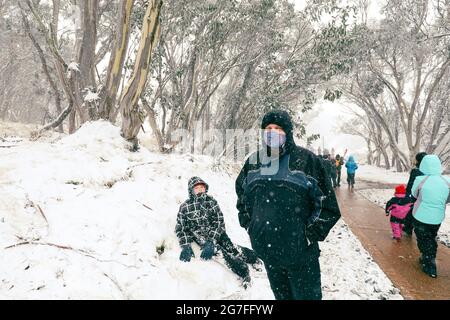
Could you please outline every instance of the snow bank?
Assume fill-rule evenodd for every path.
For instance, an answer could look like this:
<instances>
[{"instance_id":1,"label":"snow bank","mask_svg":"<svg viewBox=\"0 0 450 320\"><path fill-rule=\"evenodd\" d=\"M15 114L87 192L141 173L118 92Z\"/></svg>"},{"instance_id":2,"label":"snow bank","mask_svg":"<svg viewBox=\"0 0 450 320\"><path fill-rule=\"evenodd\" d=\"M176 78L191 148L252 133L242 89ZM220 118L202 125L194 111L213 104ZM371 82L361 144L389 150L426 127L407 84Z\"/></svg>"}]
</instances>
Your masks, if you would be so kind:
<instances>
[{"instance_id":1,"label":"snow bank","mask_svg":"<svg viewBox=\"0 0 450 320\"><path fill-rule=\"evenodd\" d=\"M360 165L356 173L356 180L361 179L370 181L374 182L394 184L407 184L409 177L409 172L397 172L393 170L388 170L374 166L368 165ZM346 172L345 168L342 170Z\"/></svg>"},{"instance_id":2,"label":"snow bank","mask_svg":"<svg viewBox=\"0 0 450 320\"><path fill-rule=\"evenodd\" d=\"M366 198L384 209L388 200L390 200L393 196L393 190L389 189L366 189L357 191ZM441 225L440 229L438 233L438 240L442 243L448 247L450 247L450 205L446 205L446 213L445 218Z\"/></svg>"},{"instance_id":3,"label":"snow bank","mask_svg":"<svg viewBox=\"0 0 450 320\"><path fill-rule=\"evenodd\" d=\"M29 137L31 132L37 129L37 125L19 123L0 120L0 137L15 137L19 136L22 137Z\"/></svg>"},{"instance_id":4,"label":"snow bank","mask_svg":"<svg viewBox=\"0 0 450 320\"><path fill-rule=\"evenodd\" d=\"M382 300L389 299L402 299L397 288L394 288L392 284L380 268L375 262L346 224L341 219L332 230L326 240L321 243L321 257L322 283L324 298L335 299L378 299Z\"/></svg>"},{"instance_id":5,"label":"snow bank","mask_svg":"<svg viewBox=\"0 0 450 320\"><path fill-rule=\"evenodd\" d=\"M163 155L151 152L144 148L135 153L129 152L118 128L103 120L86 124L73 135L64 137L57 142L27 141L7 151L0 149L0 235L0 298L7 299L274 299L265 272L251 269L253 285L245 291L236 276L225 267L220 257L208 262L199 260L199 248L195 245L196 258L189 263L179 262L180 250L174 231L178 206L187 198L187 180L195 174L209 182L211 195L217 199L223 211L228 234L235 243L250 247L248 235L239 225L235 208L236 198L234 187L235 175L214 167L210 157L187 155ZM345 224L341 220L321 247L322 280L325 299L401 299L398 291L374 262ZM156 249L162 245L165 249L161 255Z\"/></svg>"}]
</instances>

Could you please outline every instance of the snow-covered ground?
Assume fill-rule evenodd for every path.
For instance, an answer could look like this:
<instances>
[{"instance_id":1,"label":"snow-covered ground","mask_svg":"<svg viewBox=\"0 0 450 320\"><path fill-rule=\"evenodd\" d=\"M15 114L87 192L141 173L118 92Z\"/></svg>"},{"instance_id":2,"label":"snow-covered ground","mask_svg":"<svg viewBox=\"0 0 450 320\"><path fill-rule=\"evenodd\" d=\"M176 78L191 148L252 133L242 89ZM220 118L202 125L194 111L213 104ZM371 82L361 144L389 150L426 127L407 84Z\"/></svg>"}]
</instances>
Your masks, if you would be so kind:
<instances>
[{"instance_id":1,"label":"snow-covered ground","mask_svg":"<svg viewBox=\"0 0 450 320\"><path fill-rule=\"evenodd\" d=\"M36 125L17 123L19 122L14 122L4 121L0 120L0 138L17 136L29 138L31 132L37 129ZM50 135L54 133L48 130L48 135Z\"/></svg>"},{"instance_id":2,"label":"snow-covered ground","mask_svg":"<svg viewBox=\"0 0 450 320\"><path fill-rule=\"evenodd\" d=\"M387 201L393 197L393 190L389 189L366 189L357 191L364 196L364 197L378 205L384 209ZM447 205L445 218L442 224L438 233L438 240L448 247L450 247L450 205ZM387 216L386 219L390 219Z\"/></svg>"},{"instance_id":3,"label":"snow-covered ground","mask_svg":"<svg viewBox=\"0 0 450 320\"><path fill-rule=\"evenodd\" d=\"M196 258L187 263L179 261L180 250L174 231L178 207L187 197L187 180L196 174L209 182L211 195L217 199L223 211L228 234L235 243L250 246L247 233L239 226L235 204L234 181L237 173L215 166L210 157L189 155L162 155L143 148L138 152L129 152L117 128L106 122L99 121L86 124L73 135L40 139L34 142L9 137L5 143L17 145L0 149L0 299L274 299L265 272L251 269L253 285L245 291L236 276L224 266L219 257L210 262L199 260L199 248L195 246ZM398 292L341 219L333 229L326 241L321 244L322 280L324 299L402 299ZM164 245L164 253L158 254L157 248Z\"/></svg>"},{"instance_id":4,"label":"snow-covered ground","mask_svg":"<svg viewBox=\"0 0 450 320\"><path fill-rule=\"evenodd\" d=\"M393 170L388 170L374 166L368 165L360 165L356 173L356 183L360 179L373 182L395 184L400 184L402 183L406 185L408 181L409 177L409 172L397 172ZM342 174L345 175L344 182L346 178L346 173Z\"/></svg>"}]
</instances>

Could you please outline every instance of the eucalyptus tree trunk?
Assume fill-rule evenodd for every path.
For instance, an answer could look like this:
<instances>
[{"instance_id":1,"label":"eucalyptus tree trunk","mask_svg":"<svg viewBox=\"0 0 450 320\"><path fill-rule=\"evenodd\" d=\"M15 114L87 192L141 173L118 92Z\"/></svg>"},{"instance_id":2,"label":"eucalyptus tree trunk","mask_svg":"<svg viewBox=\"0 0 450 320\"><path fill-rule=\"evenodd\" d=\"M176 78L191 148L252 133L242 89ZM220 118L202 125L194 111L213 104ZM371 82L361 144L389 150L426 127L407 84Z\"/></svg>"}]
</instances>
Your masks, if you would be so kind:
<instances>
[{"instance_id":1,"label":"eucalyptus tree trunk","mask_svg":"<svg viewBox=\"0 0 450 320\"><path fill-rule=\"evenodd\" d=\"M74 80L76 89L75 91L79 106L81 106L81 118L83 123L88 119L94 119L97 112L95 102L85 102L82 95L85 94L85 90L89 88L93 90L96 88L95 71L96 62L95 57L96 57L95 52L97 41L97 21L99 1L95 0L85 0L80 2L81 12L81 27L80 34L76 37L79 41L79 45L77 49L77 61L79 68L79 72L76 72Z\"/></svg>"},{"instance_id":2,"label":"eucalyptus tree trunk","mask_svg":"<svg viewBox=\"0 0 450 320\"><path fill-rule=\"evenodd\" d=\"M122 72L126 56L131 28L131 16L135 0L121 0L119 7L119 15L116 27L116 37L109 64L104 88L101 95L102 99L100 103L99 112L98 116L104 119L110 120L114 113L114 109L120 84L122 77Z\"/></svg>"},{"instance_id":3,"label":"eucalyptus tree trunk","mask_svg":"<svg viewBox=\"0 0 450 320\"><path fill-rule=\"evenodd\" d=\"M126 140L135 141L144 119L144 115L139 108L138 103L147 81L153 49L157 45L160 33L160 13L162 4L162 0L151 0L148 4L143 23L140 44L137 54L132 76L126 86L119 105L122 118L122 126L121 134Z\"/></svg>"}]
</instances>

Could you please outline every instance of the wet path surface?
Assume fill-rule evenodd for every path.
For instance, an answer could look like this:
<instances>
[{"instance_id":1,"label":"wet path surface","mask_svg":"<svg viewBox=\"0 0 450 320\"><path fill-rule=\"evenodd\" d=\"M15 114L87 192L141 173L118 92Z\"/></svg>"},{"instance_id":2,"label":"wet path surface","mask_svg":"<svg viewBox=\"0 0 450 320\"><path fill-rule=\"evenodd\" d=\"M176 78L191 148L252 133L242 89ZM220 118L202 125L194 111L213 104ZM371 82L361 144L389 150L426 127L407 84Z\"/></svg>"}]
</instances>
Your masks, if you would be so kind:
<instances>
[{"instance_id":1,"label":"wet path surface","mask_svg":"<svg viewBox=\"0 0 450 320\"><path fill-rule=\"evenodd\" d=\"M347 189L347 185L343 184L340 188L336 188L336 195L338 199L343 219L349 226L351 230L358 238L364 247L390 279L396 287L400 289L405 299L450 299L450 249L439 243L436 260L438 277L434 279L428 276L421 271L418 261L420 254L417 248L415 236L409 237L404 235L399 243L391 238L391 231L389 221L386 217L383 209L374 204L355 192L351 192ZM358 189L380 188L376 182L358 181ZM390 188L391 186L383 184L383 188Z\"/></svg>"},{"instance_id":2,"label":"wet path surface","mask_svg":"<svg viewBox=\"0 0 450 320\"><path fill-rule=\"evenodd\" d=\"M394 189L398 184L374 182L372 181L358 179L356 183L355 187L357 190L366 189ZM346 183L343 185L346 189L347 187ZM341 190L342 188L342 186L341 185Z\"/></svg>"}]
</instances>

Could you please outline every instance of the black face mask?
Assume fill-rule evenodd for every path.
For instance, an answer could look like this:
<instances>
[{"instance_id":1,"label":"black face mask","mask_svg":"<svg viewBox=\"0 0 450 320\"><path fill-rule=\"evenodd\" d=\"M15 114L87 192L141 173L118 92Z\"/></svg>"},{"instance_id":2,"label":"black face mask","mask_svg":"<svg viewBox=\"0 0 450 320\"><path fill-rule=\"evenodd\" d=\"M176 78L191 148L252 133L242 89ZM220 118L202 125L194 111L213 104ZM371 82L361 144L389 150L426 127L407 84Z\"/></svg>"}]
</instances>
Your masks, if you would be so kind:
<instances>
[{"instance_id":1,"label":"black face mask","mask_svg":"<svg viewBox=\"0 0 450 320\"><path fill-rule=\"evenodd\" d=\"M202 193L194 194L195 198L200 199L205 199L206 195L206 192L200 192Z\"/></svg>"}]
</instances>

